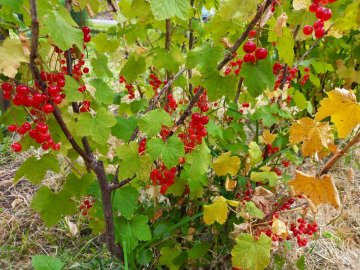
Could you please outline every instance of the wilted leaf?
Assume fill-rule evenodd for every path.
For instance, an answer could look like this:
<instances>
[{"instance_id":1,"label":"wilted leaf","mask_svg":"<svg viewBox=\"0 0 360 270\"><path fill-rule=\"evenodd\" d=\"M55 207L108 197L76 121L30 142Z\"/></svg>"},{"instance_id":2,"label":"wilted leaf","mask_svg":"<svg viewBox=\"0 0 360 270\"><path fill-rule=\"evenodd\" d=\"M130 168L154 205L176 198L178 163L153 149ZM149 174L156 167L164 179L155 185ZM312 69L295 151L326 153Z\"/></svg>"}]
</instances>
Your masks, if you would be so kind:
<instances>
[{"instance_id":1,"label":"wilted leaf","mask_svg":"<svg viewBox=\"0 0 360 270\"><path fill-rule=\"evenodd\" d=\"M324 175L319 178L304 173L299 171L296 171L295 179L291 180L289 183L291 189L294 196L299 195L305 195L315 207L323 203L325 204L329 204L337 208L340 206L340 202L339 195L332 177L331 175Z\"/></svg>"},{"instance_id":2,"label":"wilted leaf","mask_svg":"<svg viewBox=\"0 0 360 270\"><path fill-rule=\"evenodd\" d=\"M299 10L306 9L310 6L311 2L311 0L293 0L293 6L294 10L298 11Z\"/></svg>"},{"instance_id":3,"label":"wilted leaf","mask_svg":"<svg viewBox=\"0 0 360 270\"><path fill-rule=\"evenodd\" d=\"M318 111L315 116L315 121L320 121L326 117L331 116L331 120L335 125L338 132L338 136L341 138L345 138L349 135L353 128L360 124L360 104L357 102L355 94L351 91L341 88L336 88L336 89L327 93L328 97L323 99L320 103L320 107Z\"/></svg>"},{"instance_id":4,"label":"wilted leaf","mask_svg":"<svg viewBox=\"0 0 360 270\"><path fill-rule=\"evenodd\" d=\"M237 186L237 182L236 180L232 180L228 177L227 176L225 183L225 187L226 191L233 191L236 186Z\"/></svg>"},{"instance_id":5,"label":"wilted leaf","mask_svg":"<svg viewBox=\"0 0 360 270\"><path fill-rule=\"evenodd\" d=\"M0 73L1 73L11 78L14 78L17 73L17 69L20 67L20 63L23 62L28 63L29 61L28 55L25 54L24 51L23 47L20 41L21 40L7 38L2 44L0 48Z\"/></svg>"},{"instance_id":6,"label":"wilted leaf","mask_svg":"<svg viewBox=\"0 0 360 270\"><path fill-rule=\"evenodd\" d=\"M331 140L332 137L330 131L330 125L326 122L317 122L307 117L297 120L290 128L290 136L289 138L290 142L294 144L302 142L302 154L305 156L311 156L322 151L323 149L328 147L328 140Z\"/></svg>"},{"instance_id":7,"label":"wilted leaf","mask_svg":"<svg viewBox=\"0 0 360 270\"><path fill-rule=\"evenodd\" d=\"M275 218L273 221L272 226L272 230L273 234L280 236L285 239L286 238L288 234L288 230L286 224L282 221L278 219Z\"/></svg>"},{"instance_id":8,"label":"wilted leaf","mask_svg":"<svg viewBox=\"0 0 360 270\"><path fill-rule=\"evenodd\" d=\"M264 143L267 144L272 144L276 138L277 136L277 134L271 134L270 131L266 129L266 130L263 131L262 138Z\"/></svg>"},{"instance_id":9,"label":"wilted leaf","mask_svg":"<svg viewBox=\"0 0 360 270\"><path fill-rule=\"evenodd\" d=\"M214 170L216 174L216 175L221 176L229 174L233 176L235 176L237 173L240 167L240 158L236 156L231 157L231 152L228 152L221 154L218 158L214 160L213 165Z\"/></svg>"}]
</instances>

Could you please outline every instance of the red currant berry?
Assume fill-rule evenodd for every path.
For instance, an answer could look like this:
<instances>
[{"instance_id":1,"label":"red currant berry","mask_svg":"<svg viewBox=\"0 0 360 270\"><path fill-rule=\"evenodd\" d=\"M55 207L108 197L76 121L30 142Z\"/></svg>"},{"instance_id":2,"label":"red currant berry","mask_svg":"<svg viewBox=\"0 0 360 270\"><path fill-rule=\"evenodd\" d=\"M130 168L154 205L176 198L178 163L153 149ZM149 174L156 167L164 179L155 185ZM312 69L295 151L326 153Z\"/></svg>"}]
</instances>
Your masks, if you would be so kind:
<instances>
[{"instance_id":1,"label":"red currant berry","mask_svg":"<svg viewBox=\"0 0 360 270\"><path fill-rule=\"evenodd\" d=\"M262 60L266 58L268 54L268 51L264 48L260 48L255 51L255 55L258 60Z\"/></svg>"},{"instance_id":2,"label":"red currant berry","mask_svg":"<svg viewBox=\"0 0 360 270\"><path fill-rule=\"evenodd\" d=\"M306 35L311 35L313 31L313 27L309 25L305 25L303 28L303 33Z\"/></svg>"},{"instance_id":3,"label":"red currant berry","mask_svg":"<svg viewBox=\"0 0 360 270\"><path fill-rule=\"evenodd\" d=\"M12 144L11 147L14 152L17 152L15 153L21 152L22 148L21 144L17 142L16 142Z\"/></svg>"},{"instance_id":4,"label":"red currant berry","mask_svg":"<svg viewBox=\"0 0 360 270\"><path fill-rule=\"evenodd\" d=\"M324 26L324 22L322 20L318 20L316 21L315 21L313 25L315 30L319 28L323 28Z\"/></svg>"},{"instance_id":5,"label":"red currant berry","mask_svg":"<svg viewBox=\"0 0 360 270\"><path fill-rule=\"evenodd\" d=\"M90 34L86 34L86 36L85 34L83 40L86 44L87 43L91 41L91 37Z\"/></svg>"},{"instance_id":6,"label":"red currant berry","mask_svg":"<svg viewBox=\"0 0 360 270\"><path fill-rule=\"evenodd\" d=\"M252 38L256 36L257 35L257 31L256 30L252 30L250 31L248 36L250 37L248 38Z\"/></svg>"},{"instance_id":7,"label":"red currant berry","mask_svg":"<svg viewBox=\"0 0 360 270\"><path fill-rule=\"evenodd\" d=\"M17 130L17 126L15 125L9 125L7 128L8 131L11 132L15 132Z\"/></svg>"},{"instance_id":8,"label":"red currant berry","mask_svg":"<svg viewBox=\"0 0 360 270\"><path fill-rule=\"evenodd\" d=\"M43 112L47 114L51 114L54 110L54 109L53 105L49 104L45 104L42 108Z\"/></svg>"},{"instance_id":9,"label":"red currant berry","mask_svg":"<svg viewBox=\"0 0 360 270\"><path fill-rule=\"evenodd\" d=\"M1 88L4 92L8 92L12 91L13 87L10 83L6 82L4 82L3 84L2 82Z\"/></svg>"},{"instance_id":10,"label":"red currant berry","mask_svg":"<svg viewBox=\"0 0 360 270\"><path fill-rule=\"evenodd\" d=\"M319 28L317 29L316 29L315 33L315 37L319 39L323 37L325 33L325 29L323 28Z\"/></svg>"},{"instance_id":11,"label":"red currant berry","mask_svg":"<svg viewBox=\"0 0 360 270\"><path fill-rule=\"evenodd\" d=\"M247 41L243 46L243 50L247 53L251 53L255 51L256 49L256 45L255 43L251 41Z\"/></svg>"},{"instance_id":12,"label":"red currant berry","mask_svg":"<svg viewBox=\"0 0 360 270\"><path fill-rule=\"evenodd\" d=\"M86 35L90 33L91 31L91 29L89 27L85 26L83 28L82 26L82 31L84 35Z\"/></svg>"},{"instance_id":13,"label":"red currant berry","mask_svg":"<svg viewBox=\"0 0 360 270\"><path fill-rule=\"evenodd\" d=\"M243 58L244 63L245 62L248 62L255 63L256 60L254 54L250 53L246 53Z\"/></svg>"},{"instance_id":14,"label":"red currant berry","mask_svg":"<svg viewBox=\"0 0 360 270\"><path fill-rule=\"evenodd\" d=\"M85 74L89 73L89 69L90 68L86 67L84 68L83 69L83 73Z\"/></svg>"}]
</instances>

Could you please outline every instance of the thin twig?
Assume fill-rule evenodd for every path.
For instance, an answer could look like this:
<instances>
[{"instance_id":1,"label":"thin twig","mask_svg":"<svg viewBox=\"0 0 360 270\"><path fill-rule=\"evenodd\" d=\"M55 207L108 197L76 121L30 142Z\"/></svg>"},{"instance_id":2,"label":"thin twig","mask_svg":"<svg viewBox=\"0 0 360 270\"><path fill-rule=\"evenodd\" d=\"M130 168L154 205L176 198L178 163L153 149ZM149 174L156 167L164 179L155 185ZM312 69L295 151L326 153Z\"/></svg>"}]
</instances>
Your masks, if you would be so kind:
<instances>
[{"instance_id":1,"label":"thin twig","mask_svg":"<svg viewBox=\"0 0 360 270\"><path fill-rule=\"evenodd\" d=\"M120 181L122 182L114 183L110 183L109 185L109 189L111 190L115 190L120 188L129 183L134 179L135 179L136 176L132 176L134 177L128 178L127 179Z\"/></svg>"},{"instance_id":2,"label":"thin twig","mask_svg":"<svg viewBox=\"0 0 360 270\"><path fill-rule=\"evenodd\" d=\"M360 132L358 132L343 148L335 153L324 165L320 170L317 175L318 176L320 176L326 174L333 166L349 149L360 141Z\"/></svg>"},{"instance_id":3,"label":"thin twig","mask_svg":"<svg viewBox=\"0 0 360 270\"><path fill-rule=\"evenodd\" d=\"M244 77L241 77L239 81L236 94L234 98L234 103L237 104L238 102L239 97L241 92L242 86L244 79Z\"/></svg>"}]
</instances>

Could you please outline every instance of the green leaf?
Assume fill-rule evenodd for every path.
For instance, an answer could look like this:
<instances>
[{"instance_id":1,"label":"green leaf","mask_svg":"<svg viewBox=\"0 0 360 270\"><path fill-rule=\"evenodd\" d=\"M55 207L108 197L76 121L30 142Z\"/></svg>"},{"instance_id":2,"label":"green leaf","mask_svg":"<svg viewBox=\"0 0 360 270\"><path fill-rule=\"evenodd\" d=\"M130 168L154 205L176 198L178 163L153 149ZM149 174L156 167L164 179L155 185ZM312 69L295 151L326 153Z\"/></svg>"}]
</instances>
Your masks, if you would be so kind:
<instances>
[{"instance_id":1,"label":"green leaf","mask_svg":"<svg viewBox=\"0 0 360 270\"><path fill-rule=\"evenodd\" d=\"M195 179L201 176L207 172L211 163L212 158L210 152L210 150L204 141L202 144L197 146L192 152L188 153L185 157L184 171L189 178L195 178Z\"/></svg>"},{"instance_id":2,"label":"green leaf","mask_svg":"<svg viewBox=\"0 0 360 270\"><path fill-rule=\"evenodd\" d=\"M160 253L161 255L159 260L159 264L167 266L169 269L170 270L178 270L180 267L180 265L175 264L174 261L175 258L180 255L181 252L180 249L176 246L172 247L163 247L160 249Z\"/></svg>"},{"instance_id":3,"label":"green leaf","mask_svg":"<svg viewBox=\"0 0 360 270\"><path fill-rule=\"evenodd\" d=\"M148 223L148 217L147 217L143 215L136 215L131 221L131 227L135 235L139 241L148 241L152 238L150 229Z\"/></svg>"},{"instance_id":4,"label":"green leaf","mask_svg":"<svg viewBox=\"0 0 360 270\"><path fill-rule=\"evenodd\" d=\"M22 5L23 5L23 0L16 0L18 1L10 0L0 0L0 6L3 7L1 8L6 7L12 10L20 13Z\"/></svg>"},{"instance_id":5,"label":"green leaf","mask_svg":"<svg viewBox=\"0 0 360 270\"><path fill-rule=\"evenodd\" d=\"M42 32L49 35L54 44L64 51L70 48L75 44L78 48L82 49L83 45L83 34L81 30L72 26L77 24L72 20L71 24L62 16L56 11L52 11L46 15L43 19L44 26Z\"/></svg>"},{"instance_id":6,"label":"green leaf","mask_svg":"<svg viewBox=\"0 0 360 270\"><path fill-rule=\"evenodd\" d=\"M250 63L244 63L241 70L241 74L244 78L244 85L248 88L248 92L254 97L256 97L263 93L264 90L268 89L272 89L275 82L276 77L272 72L272 65L269 59L258 61L255 65Z\"/></svg>"},{"instance_id":7,"label":"green leaf","mask_svg":"<svg viewBox=\"0 0 360 270\"><path fill-rule=\"evenodd\" d=\"M247 202L246 201L245 210L248 214L249 214L254 218L261 219L265 216L263 212L263 211L256 207L256 205L251 201Z\"/></svg>"},{"instance_id":8,"label":"green leaf","mask_svg":"<svg viewBox=\"0 0 360 270\"><path fill-rule=\"evenodd\" d=\"M283 28L283 32L281 37L279 37L278 44L278 51L280 58L284 60L284 62L288 64L288 66L292 66L295 55L294 50L295 41L291 32L288 28Z\"/></svg>"},{"instance_id":9,"label":"green leaf","mask_svg":"<svg viewBox=\"0 0 360 270\"><path fill-rule=\"evenodd\" d=\"M288 89L288 94L291 95L297 107L301 109L302 110L306 109L308 106L308 102L305 97L301 92L296 90L292 88Z\"/></svg>"},{"instance_id":10,"label":"green leaf","mask_svg":"<svg viewBox=\"0 0 360 270\"><path fill-rule=\"evenodd\" d=\"M90 81L90 83L91 85L96 88L95 97L95 99L99 102L106 104L112 104L113 100L114 94L113 90L109 87L107 83L100 79L94 79Z\"/></svg>"},{"instance_id":11,"label":"green leaf","mask_svg":"<svg viewBox=\"0 0 360 270\"><path fill-rule=\"evenodd\" d=\"M277 122L278 118L276 116L277 112L278 114L278 109L277 105L267 105L259 107L253 115L256 120L262 120L263 125L266 127L270 127Z\"/></svg>"},{"instance_id":12,"label":"green leaf","mask_svg":"<svg viewBox=\"0 0 360 270\"><path fill-rule=\"evenodd\" d=\"M249 19L256 13L256 9L257 5L260 1L261 0L224 0L221 4L220 8L218 12L222 19L231 21L235 20L241 22L243 22Z\"/></svg>"},{"instance_id":13,"label":"green leaf","mask_svg":"<svg viewBox=\"0 0 360 270\"><path fill-rule=\"evenodd\" d=\"M72 173L67 176L66 181L62 188L63 193L67 193L71 196L75 196L73 197L80 198L82 195L86 195L91 184L95 182L95 177L90 174L86 174L79 178L79 177Z\"/></svg>"},{"instance_id":14,"label":"green leaf","mask_svg":"<svg viewBox=\"0 0 360 270\"><path fill-rule=\"evenodd\" d=\"M179 0L150 0L150 5L152 12L154 16L157 20L163 20L176 16L182 20L186 20L188 17L189 12L191 7L189 1Z\"/></svg>"},{"instance_id":15,"label":"green leaf","mask_svg":"<svg viewBox=\"0 0 360 270\"><path fill-rule=\"evenodd\" d=\"M119 164L120 166L119 174L119 178L123 179L130 178L137 174L140 170L141 166L140 157L138 151L138 144L135 142L131 142L128 144L120 145L116 152L118 156L121 160Z\"/></svg>"},{"instance_id":16,"label":"green leaf","mask_svg":"<svg viewBox=\"0 0 360 270\"><path fill-rule=\"evenodd\" d=\"M76 124L76 131L79 136L89 136L96 142L100 144L105 144L109 138L111 129L110 128L116 124L116 120L114 116L103 107L101 107L97 112L94 117L88 113L84 114L80 114L78 121Z\"/></svg>"},{"instance_id":17,"label":"green leaf","mask_svg":"<svg viewBox=\"0 0 360 270\"><path fill-rule=\"evenodd\" d=\"M45 223L49 227L55 225L60 219L67 215L70 215L76 213L77 209L74 201L70 198L68 193L62 191L58 193L55 193L46 186L42 186L37 192L32 200L31 205L32 209L38 212Z\"/></svg>"},{"instance_id":18,"label":"green leaf","mask_svg":"<svg viewBox=\"0 0 360 270\"><path fill-rule=\"evenodd\" d=\"M36 256L32 256L32 266L33 266L35 270L60 270L64 268L65 263L61 261L61 260L57 258L52 256L40 255L34 255Z\"/></svg>"},{"instance_id":19,"label":"green leaf","mask_svg":"<svg viewBox=\"0 0 360 270\"><path fill-rule=\"evenodd\" d=\"M236 244L231 252L232 258L232 266L245 269L258 270L263 270L267 267L270 262L270 252L272 243L271 239L264 234L261 234L258 240L255 240L253 236L249 234L240 234L236 239Z\"/></svg>"},{"instance_id":20,"label":"green leaf","mask_svg":"<svg viewBox=\"0 0 360 270\"><path fill-rule=\"evenodd\" d=\"M188 255L189 258L193 260L201 258L206 255L209 250L211 246L211 244L202 242L196 242L191 249L187 251Z\"/></svg>"},{"instance_id":21,"label":"green leaf","mask_svg":"<svg viewBox=\"0 0 360 270\"><path fill-rule=\"evenodd\" d=\"M112 129L111 134L118 138L123 140L125 141L129 141L133 133L137 126L137 119L133 116L128 117L130 118L118 117L117 116L117 121L116 125L112 127Z\"/></svg>"},{"instance_id":22,"label":"green leaf","mask_svg":"<svg viewBox=\"0 0 360 270\"><path fill-rule=\"evenodd\" d=\"M237 88L238 80L236 76L234 75L222 76L216 71L204 79L202 85L207 89L207 93L210 101L213 101L218 99L224 96L229 99L232 100L235 95L236 90Z\"/></svg>"},{"instance_id":23,"label":"green leaf","mask_svg":"<svg viewBox=\"0 0 360 270\"><path fill-rule=\"evenodd\" d=\"M224 54L224 49L218 46L212 46L211 42L208 41L200 46L188 52L186 60L186 68L193 68L197 67L202 74L210 74L217 70L217 64L222 58Z\"/></svg>"},{"instance_id":24,"label":"green leaf","mask_svg":"<svg viewBox=\"0 0 360 270\"><path fill-rule=\"evenodd\" d=\"M121 213L126 219L130 219L138 207L138 203L137 202L139 195L138 191L134 187L130 186L126 186L124 187L116 190L113 199L113 207Z\"/></svg>"},{"instance_id":25,"label":"green leaf","mask_svg":"<svg viewBox=\"0 0 360 270\"><path fill-rule=\"evenodd\" d=\"M158 134L161 131L162 125L168 126L168 127L172 126L173 122L172 118L165 110L161 109L155 109L145 114L138 122L139 127L141 131L145 133L149 136L154 136Z\"/></svg>"},{"instance_id":26,"label":"green leaf","mask_svg":"<svg viewBox=\"0 0 360 270\"><path fill-rule=\"evenodd\" d=\"M103 54L106 53L111 53L116 51L120 44L120 39L108 39L108 35L104 33L98 33L93 39L92 37L92 41L95 45L96 51Z\"/></svg>"},{"instance_id":27,"label":"green leaf","mask_svg":"<svg viewBox=\"0 0 360 270\"><path fill-rule=\"evenodd\" d=\"M93 72L95 73L98 78L111 78L114 76L108 67L108 58L106 55L96 52L96 60L94 57L91 61L91 64L93 68Z\"/></svg>"},{"instance_id":28,"label":"green leaf","mask_svg":"<svg viewBox=\"0 0 360 270\"><path fill-rule=\"evenodd\" d=\"M121 70L120 73L125 79L127 83L132 83L137 79L138 75L139 75L145 72L146 67L145 58L143 57L137 57L133 54L127 61Z\"/></svg>"},{"instance_id":29,"label":"green leaf","mask_svg":"<svg viewBox=\"0 0 360 270\"><path fill-rule=\"evenodd\" d=\"M159 48L152 49L152 63L155 67L159 69L163 68L169 71L170 72L176 72L179 68L179 67L183 62L184 58L180 49L181 48L175 47L173 48L169 51L163 48Z\"/></svg>"},{"instance_id":30,"label":"green leaf","mask_svg":"<svg viewBox=\"0 0 360 270\"><path fill-rule=\"evenodd\" d=\"M300 270L305 270L305 256L303 255L297 260L296 265L296 267Z\"/></svg>"},{"instance_id":31,"label":"green leaf","mask_svg":"<svg viewBox=\"0 0 360 270\"><path fill-rule=\"evenodd\" d=\"M159 138L153 138L149 141L147 143L146 147L150 155L153 159L154 160L160 158L162 159L165 165L165 166L169 168L177 165L179 157L183 157L185 155L184 146L183 142L176 136L173 136L168 139L166 143L163 140Z\"/></svg>"},{"instance_id":32,"label":"green leaf","mask_svg":"<svg viewBox=\"0 0 360 270\"><path fill-rule=\"evenodd\" d=\"M77 81L72 77L68 75L65 75L65 79L66 83L63 89L66 95L66 100L70 102L72 102L83 101L84 97L83 94L78 91L79 85L78 81Z\"/></svg>"},{"instance_id":33,"label":"green leaf","mask_svg":"<svg viewBox=\"0 0 360 270\"><path fill-rule=\"evenodd\" d=\"M253 166L262 161L262 152L258 144L255 143L257 142L250 142L249 145L249 152L251 161L251 165Z\"/></svg>"},{"instance_id":34,"label":"green leaf","mask_svg":"<svg viewBox=\"0 0 360 270\"><path fill-rule=\"evenodd\" d=\"M44 178L47 171L52 171L56 173L60 172L59 162L55 156L51 154L44 154L39 160L35 157L31 157L26 160L20 167L17 171L14 178L15 183L23 177L29 181L33 184L39 184Z\"/></svg>"},{"instance_id":35,"label":"green leaf","mask_svg":"<svg viewBox=\"0 0 360 270\"><path fill-rule=\"evenodd\" d=\"M312 63L311 64L315 71L315 73L320 74L325 74L323 73L334 71L334 69L332 65L323 61L322 62L316 61L312 61Z\"/></svg>"},{"instance_id":36,"label":"green leaf","mask_svg":"<svg viewBox=\"0 0 360 270\"><path fill-rule=\"evenodd\" d=\"M268 181L270 186L276 186L278 179L278 177L276 173L274 172L251 172L250 179L251 180L255 182L267 183Z\"/></svg>"}]
</instances>

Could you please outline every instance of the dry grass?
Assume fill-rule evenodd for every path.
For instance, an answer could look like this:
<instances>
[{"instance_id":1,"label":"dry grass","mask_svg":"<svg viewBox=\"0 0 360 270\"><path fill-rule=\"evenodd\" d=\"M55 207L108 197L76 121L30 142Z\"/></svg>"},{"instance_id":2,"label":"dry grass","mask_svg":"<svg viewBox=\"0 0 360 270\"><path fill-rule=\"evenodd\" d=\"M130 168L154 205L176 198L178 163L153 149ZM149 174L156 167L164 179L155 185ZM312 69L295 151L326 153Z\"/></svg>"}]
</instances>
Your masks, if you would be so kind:
<instances>
[{"instance_id":1,"label":"dry grass","mask_svg":"<svg viewBox=\"0 0 360 270\"><path fill-rule=\"evenodd\" d=\"M72 237L63 222L52 228L45 227L38 215L31 210L29 205L36 188L26 181L21 181L15 185L11 181L23 158L18 158L18 160L2 163L0 171L0 269L31 269L31 256L39 254L45 254L57 256L67 263L67 269L114 269L115 266L99 239L86 235ZM343 209L336 210L326 206L320 208L316 218L320 226L320 234L317 240L310 243L308 248L289 252L285 269L295 269L294 260L305 254L307 269L312 270L360 270L360 170L359 165L360 159L359 152L352 151L351 155L332 170L343 204ZM353 177L349 177L350 167L354 168Z\"/></svg>"}]
</instances>

